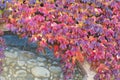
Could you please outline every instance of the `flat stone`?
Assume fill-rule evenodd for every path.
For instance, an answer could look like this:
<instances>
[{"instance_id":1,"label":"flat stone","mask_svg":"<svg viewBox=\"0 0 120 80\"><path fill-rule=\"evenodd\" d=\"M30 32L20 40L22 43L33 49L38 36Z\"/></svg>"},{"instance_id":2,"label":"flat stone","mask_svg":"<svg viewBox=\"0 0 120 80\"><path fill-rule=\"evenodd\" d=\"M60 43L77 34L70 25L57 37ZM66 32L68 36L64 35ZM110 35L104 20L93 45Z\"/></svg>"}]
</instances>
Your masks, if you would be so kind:
<instances>
[{"instance_id":1,"label":"flat stone","mask_svg":"<svg viewBox=\"0 0 120 80\"><path fill-rule=\"evenodd\" d=\"M58 63L57 62L43 56L41 57L42 56L38 56L32 52L27 51L23 51L19 49L15 48L16 49L9 48L9 49L5 51L7 56L6 57L4 61L3 71L4 72L0 75L3 76L3 79L0 76L0 80L54 80L52 79L57 78L53 76L56 75L57 75L58 79L61 74L62 73L59 73L61 70ZM57 69L54 68L58 67L57 68Z\"/></svg>"},{"instance_id":2,"label":"flat stone","mask_svg":"<svg viewBox=\"0 0 120 80\"><path fill-rule=\"evenodd\" d=\"M56 65L57 65L59 64L55 61L51 64Z\"/></svg>"},{"instance_id":3,"label":"flat stone","mask_svg":"<svg viewBox=\"0 0 120 80\"><path fill-rule=\"evenodd\" d=\"M0 75L0 80L6 80L5 77L1 76Z\"/></svg>"},{"instance_id":4,"label":"flat stone","mask_svg":"<svg viewBox=\"0 0 120 80\"><path fill-rule=\"evenodd\" d=\"M11 65L11 63L14 64L16 64L15 60L16 61L15 59L7 58L6 57L6 62L5 60L6 65Z\"/></svg>"},{"instance_id":5,"label":"flat stone","mask_svg":"<svg viewBox=\"0 0 120 80\"><path fill-rule=\"evenodd\" d=\"M23 77L19 77L14 80L25 80L27 79Z\"/></svg>"},{"instance_id":6,"label":"flat stone","mask_svg":"<svg viewBox=\"0 0 120 80\"><path fill-rule=\"evenodd\" d=\"M27 68L23 66L23 67L20 68L25 69Z\"/></svg>"},{"instance_id":7,"label":"flat stone","mask_svg":"<svg viewBox=\"0 0 120 80\"><path fill-rule=\"evenodd\" d=\"M47 68L41 67L35 67L31 69L32 74L36 77L50 77L50 74L49 70L45 69Z\"/></svg>"},{"instance_id":8,"label":"flat stone","mask_svg":"<svg viewBox=\"0 0 120 80\"><path fill-rule=\"evenodd\" d=\"M45 66L45 64L41 62L37 62L38 66Z\"/></svg>"},{"instance_id":9,"label":"flat stone","mask_svg":"<svg viewBox=\"0 0 120 80\"><path fill-rule=\"evenodd\" d=\"M25 61L17 61L18 65L21 66L25 66L26 62L25 64Z\"/></svg>"},{"instance_id":10,"label":"flat stone","mask_svg":"<svg viewBox=\"0 0 120 80\"><path fill-rule=\"evenodd\" d=\"M56 66L52 66L48 69L52 72L55 73L60 73L62 71L60 67Z\"/></svg>"},{"instance_id":11,"label":"flat stone","mask_svg":"<svg viewBox=\"0 0 120 80\"><path fill-rule=\"evenodd\" d=\"M17 58L18 54L18 53L11 52L5 51L5 56L11 58Z\"/></svg>"},{"instance_id":12,"label":"flat stone","mask_svg":"<svg viewBox=\"0 0 120 80\"><path fill-rule=\"evenodd\" d=\"M41 62L46 61L46 59L42 57L37 57L37 60Z\"/></svg>"},{"instance_id":13,"label":"flat stone","mask_svg":"<svg viewBox=\"0 0 120 80\"><path fill-rule=\"evenodd\" d=\"M41 79L44 80L50 80L47 78L43 78L45 79Z\"/></svg>"},{"instance_id":14,"label":"flat stone","mask_svg":"<svg viewBox=\"0 0 120 80\"><path fill-rule=\"evenodd\" d=\"M34 80L34 78L32 74L28 74L26 77L26 80Z\"/></svg>"},{"instance_id":15,"label":"flat stone","mask_svg":"<svg viewBox=\"0 0 120 80\"><path fill-rule=\"evenodd\" d=\"M27 67L30 68L31 68L37 65L37 61L33 59L31 59L27 61Z\"/></svg>"},{"instance_id":16,"label":"flat stone","mask_svg":"<svg viewBox=\"0 0 120 80\"><path fill-rule=\"evenodd\" d=\"M35 54L29 51L21 51L21 54L26 57L30 59L35 57Z\"/></svg>"},{"instance_id":17,"label":"flat stone","mask_svg":"<svg viewBox=\"0 0 120 80\"><path fill-rule=\"evenodd\" d=\"M15 77L23 77L27 76L27 72L24 70L18 70L15 75Z\"/></svg>"},{"instance_id":18,"label":"flat stone","mask_svg":"<svg viewBox=\"0 0 120 80\"><path fill-rule=\"evenodd\" d=\"M21 68L17 66L15 68L16 70Z\"/></svg>"},{"instance_id":19,"label":"flat stone","mask_svg":"<svg viewBox=\"0 0 120 80\"><path fill-rule=\"evenodd\" d=\"M7 69L9 68L5 67L4 66L3 71L7 72L9 70Z\"/></svg>"},{"instance_id":20,"label":"flat stone","mask_svg":"<svg viewBox=\"0 0 120 80\"><path fill-rule=\"evenodd\" d=\"M43 79L36 78L33 80L41 80Z\"/></svg>"}]
</instances>

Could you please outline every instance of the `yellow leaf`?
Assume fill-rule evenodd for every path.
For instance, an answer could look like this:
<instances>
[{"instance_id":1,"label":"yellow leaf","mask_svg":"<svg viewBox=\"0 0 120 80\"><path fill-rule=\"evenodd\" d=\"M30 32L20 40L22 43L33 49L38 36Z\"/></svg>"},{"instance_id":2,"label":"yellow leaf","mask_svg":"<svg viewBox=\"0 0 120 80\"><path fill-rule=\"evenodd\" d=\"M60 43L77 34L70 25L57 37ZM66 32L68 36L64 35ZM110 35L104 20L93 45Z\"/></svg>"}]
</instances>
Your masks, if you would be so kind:
<instances>
[{"instance_id":1,"label":"yellow leaf","mask_svg":"<svg viewBox=\"0 0 120 80\"><path fill-rule=\"evenodd\" d=\"M81 28L82 28L84 23L82 22L83 21L79 22L78 26Z\"/></svg>"},{"instance_id":2,"label":"yellow leaf","mask_svg":"<svg viewBox=\"0 0 120 80\"><path fill-rule=\"evenodd\" d=\"M54 3L54 0L47 0L49 1L47 2Z\"/></svg>"},{"instance_id":3,"label":"yellow leaf","mask_svg":"<svg viewBox=\"0 0 120 80\"><path fill-rule=\"evenodd\" d=\"M40 1L38 0L36 0L36 3L40 3Z\"/></svg>"}]
</instances>

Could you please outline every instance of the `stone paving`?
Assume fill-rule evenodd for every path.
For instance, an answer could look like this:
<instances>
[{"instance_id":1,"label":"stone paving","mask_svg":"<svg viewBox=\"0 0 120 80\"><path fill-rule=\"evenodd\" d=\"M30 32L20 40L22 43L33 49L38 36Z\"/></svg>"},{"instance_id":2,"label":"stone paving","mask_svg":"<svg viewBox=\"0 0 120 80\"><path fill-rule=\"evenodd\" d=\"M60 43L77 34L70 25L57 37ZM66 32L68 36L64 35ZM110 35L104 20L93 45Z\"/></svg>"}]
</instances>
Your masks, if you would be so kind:
<instances>
[{"instance_id":1,"label":"stone paving","mask_svg":"<svg viewBox=\"0 0 120 80\"><path fill-rule=\"evenodd\" d=\"M52 61L52 60L42 56L43 57L37 56L36 55L36 54L32 52L28 51L24 51L17 48L7 48L5 52L5 56L6 56L5 60L3 62L3 71L1 75L0 76L0 80L63 80L63 76L61 68L58 61ZM74 80L82 80L80 74L79 76L79 72L75 77Z\"/></svg>"}]
</instances>

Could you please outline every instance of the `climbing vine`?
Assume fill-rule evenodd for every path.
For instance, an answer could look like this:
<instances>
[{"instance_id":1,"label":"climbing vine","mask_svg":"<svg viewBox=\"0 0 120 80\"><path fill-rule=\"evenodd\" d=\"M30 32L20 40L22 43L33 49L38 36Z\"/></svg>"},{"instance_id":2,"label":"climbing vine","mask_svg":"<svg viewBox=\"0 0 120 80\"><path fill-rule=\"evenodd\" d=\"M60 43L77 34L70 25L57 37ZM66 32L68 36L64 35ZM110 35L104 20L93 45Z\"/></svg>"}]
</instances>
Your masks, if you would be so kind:
<instances>
[{"instance_id":1,"label":"climbing vine","mask_svg":"<svg viewBox=\"0 0 120 80\"><path fill-rule=\"evenodd\" d=\"M80 63L84 62L84 60L86 60L91 64L91 68L98 73L94 76L95 80L119 80L120 78L120 17L120 1L118 0L65 0L16 0L12 0L9 4L7 10L11 12L11 13L6 20L7 26L8 29L23 38L24 37L28 37L30 42L35 42L39 45L38 46L37 50L40 52L44 52L44 48L46 47L53 48L55 57L61 59L60 63L64 66L62 67L65 77L64 75L64 80L68 80L73 77L72 75L77 61ZM14 2L14 5L10 5L13 4Z\"/></svg>"}]
</instances>

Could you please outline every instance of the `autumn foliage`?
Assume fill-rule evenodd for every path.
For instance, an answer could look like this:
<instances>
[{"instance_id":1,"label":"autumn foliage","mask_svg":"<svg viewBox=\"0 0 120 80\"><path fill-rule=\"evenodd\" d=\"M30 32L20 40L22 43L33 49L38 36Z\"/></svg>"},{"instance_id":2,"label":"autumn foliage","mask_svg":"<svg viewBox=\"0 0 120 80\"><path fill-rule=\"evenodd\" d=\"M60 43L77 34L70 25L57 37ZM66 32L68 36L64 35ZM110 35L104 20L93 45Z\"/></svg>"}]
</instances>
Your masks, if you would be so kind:
<instances>
[{"instance_id":1,"label":"autumn foliage","mask_svg":"<svg viewBox=\"0 0 120 80\"><path fill-rule=\"evenodd\" d=\"M66 80L72 78L72 73L74 72L74 68L76 65L76 60L80 63L84 62L84 60L86 60L91 64L91 68L97 72L96 77L95 75L95 80L119 80L120 78L120 17L120 1L118 0L65 0L33 0L31 1L27 0L28 1L21 0L15 1L17 0L13 0L9 5L7 8L11 13L6 20L7 26L8 29L21 37L25 37L29 38L29 41L38 43L38 51L43 52L45 47L53 48L55 57L60 58L61 60L61 64L64 65L62 68L65 75L64 78Z\"/></svg>"}]
</instances>

